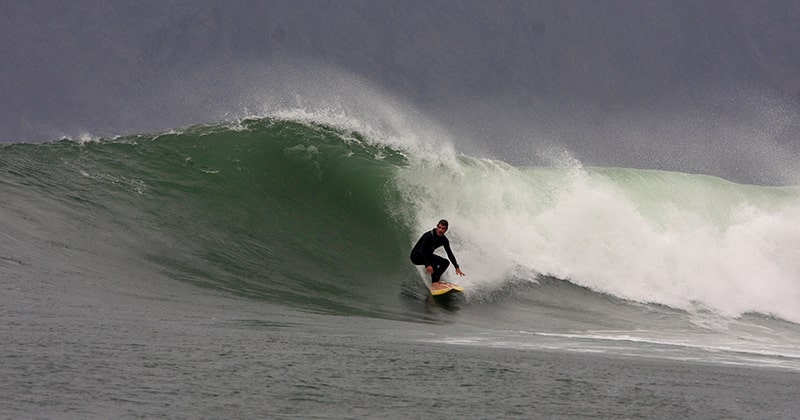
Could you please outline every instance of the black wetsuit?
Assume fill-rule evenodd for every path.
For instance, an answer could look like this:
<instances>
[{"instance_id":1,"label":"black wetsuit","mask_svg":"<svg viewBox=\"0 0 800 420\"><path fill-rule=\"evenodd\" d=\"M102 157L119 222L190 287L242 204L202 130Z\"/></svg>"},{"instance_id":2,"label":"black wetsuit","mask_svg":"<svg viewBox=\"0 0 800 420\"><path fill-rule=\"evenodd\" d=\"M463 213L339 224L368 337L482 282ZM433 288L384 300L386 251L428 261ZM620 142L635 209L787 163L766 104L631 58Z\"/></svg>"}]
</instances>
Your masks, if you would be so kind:
<instances>
[{"instance_id":1,"label":"black wetsuit","mask_svg":"<svg viewBox=\"0 0 800 420\"><path fill-rule=\"evenodd\" d=\"M436 235L436 228L423 234L417 242L410 254L410 259L415 265L432 266L434 270L432 274L432 282L438 282L440 278L452 262L455 268L460 268L450 248L449 241L445 235L440 236ZM443 245L449 260L434 254L434 250Z\"/></svg>"}]
</instances>

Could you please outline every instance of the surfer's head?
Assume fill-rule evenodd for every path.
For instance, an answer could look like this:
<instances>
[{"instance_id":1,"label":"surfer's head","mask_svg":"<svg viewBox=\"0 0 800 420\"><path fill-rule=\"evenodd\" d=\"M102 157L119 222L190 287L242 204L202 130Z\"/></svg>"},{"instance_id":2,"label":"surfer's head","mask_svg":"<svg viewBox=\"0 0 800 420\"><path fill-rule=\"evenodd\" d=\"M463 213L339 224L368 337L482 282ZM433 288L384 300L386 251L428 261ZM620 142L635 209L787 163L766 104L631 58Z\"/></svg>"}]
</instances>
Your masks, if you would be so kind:
<instances>
[{"instance_id":1,"label":"surfer's head","mask_svg":"<svg viewBox=\"0 0 800 420\"><path fill-rule=\"evenodd\" d=\"M449 226L448 220L442 219L438 222L436 229L436 234L439 236L443 236L447 230Z\"/></svg>"}]
</instances>

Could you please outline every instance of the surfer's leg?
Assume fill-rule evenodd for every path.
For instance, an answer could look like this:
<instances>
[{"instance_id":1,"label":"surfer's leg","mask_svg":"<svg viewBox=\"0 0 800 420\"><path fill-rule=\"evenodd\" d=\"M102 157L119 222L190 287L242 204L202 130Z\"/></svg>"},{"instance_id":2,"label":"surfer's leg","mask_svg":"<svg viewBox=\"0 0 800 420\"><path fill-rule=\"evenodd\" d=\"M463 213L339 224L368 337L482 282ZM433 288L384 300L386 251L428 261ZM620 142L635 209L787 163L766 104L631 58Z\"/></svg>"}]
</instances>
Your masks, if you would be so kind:
<instances>
[{"instance_id":1,"label":"surfer's leg","mask_svg":"<svg viewBox=\"0 0 800 420\"><path fill-rule=\"evenodd\" d=\"M434 271L432 275L432 283L438 282L443 274L445 273L448 268L450 264L449 260L446 259L437 255L434 255L433 265Z\"/></svg>"}]
</instances>

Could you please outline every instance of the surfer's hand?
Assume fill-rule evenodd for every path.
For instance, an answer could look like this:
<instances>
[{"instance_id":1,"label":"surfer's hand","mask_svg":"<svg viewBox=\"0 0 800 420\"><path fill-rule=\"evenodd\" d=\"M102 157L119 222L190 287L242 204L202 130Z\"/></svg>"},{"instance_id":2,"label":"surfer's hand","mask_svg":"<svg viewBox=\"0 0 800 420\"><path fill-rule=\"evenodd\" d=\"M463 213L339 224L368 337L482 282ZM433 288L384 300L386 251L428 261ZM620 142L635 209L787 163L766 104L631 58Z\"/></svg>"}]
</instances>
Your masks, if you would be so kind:
<instances>
[{"instance_id":1,"label":"surfer's hand","mask_svg":"<svg viewBox=\"0 0 800 420\"><path fill-rule=\"evenodd\" d=\"M456 268L455 271L457 275L461 276L465 276L465 274L459 269L461 268Z\"/></svg>"},{"instance_id":2,"label":"surfer's hand","mask_svg":"<svg viewBox=\"0 0 800 420\"><path fill-rule=\"evenodd\" d=\"M426 271L430 274L432 274L434 270L432 266L426 266Z\"/></svg>"}]
</instances>

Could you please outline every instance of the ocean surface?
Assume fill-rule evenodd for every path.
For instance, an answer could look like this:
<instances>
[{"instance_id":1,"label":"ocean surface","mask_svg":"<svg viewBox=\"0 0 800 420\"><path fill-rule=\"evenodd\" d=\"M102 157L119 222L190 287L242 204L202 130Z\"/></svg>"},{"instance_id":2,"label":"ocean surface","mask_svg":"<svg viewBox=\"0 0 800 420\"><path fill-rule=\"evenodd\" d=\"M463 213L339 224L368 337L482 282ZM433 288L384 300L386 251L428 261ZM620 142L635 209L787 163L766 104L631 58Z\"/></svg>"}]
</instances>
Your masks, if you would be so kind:
<instances>
[{"instance_id":1,"label":"ocean surface","mask_svg":"<svg viewBox=\"0 0 800 420\"><path fill-rule=\"evenodd\" d=\"M432 127L400 130L347 116L294 110L149 133L0 145L0 389L2 418L452 418L795 418L800 412L800 212L800 188L742 185L718 177L667 171L585 166L567 154L553 153L547 166L518 166L461 152ZM466 277L456 278L451 269L445 278L467 287L460 297L430 299L424 274L407 260L412 243L442 217L450 221L449 239Z\"/></svg>"}]
</instances>

